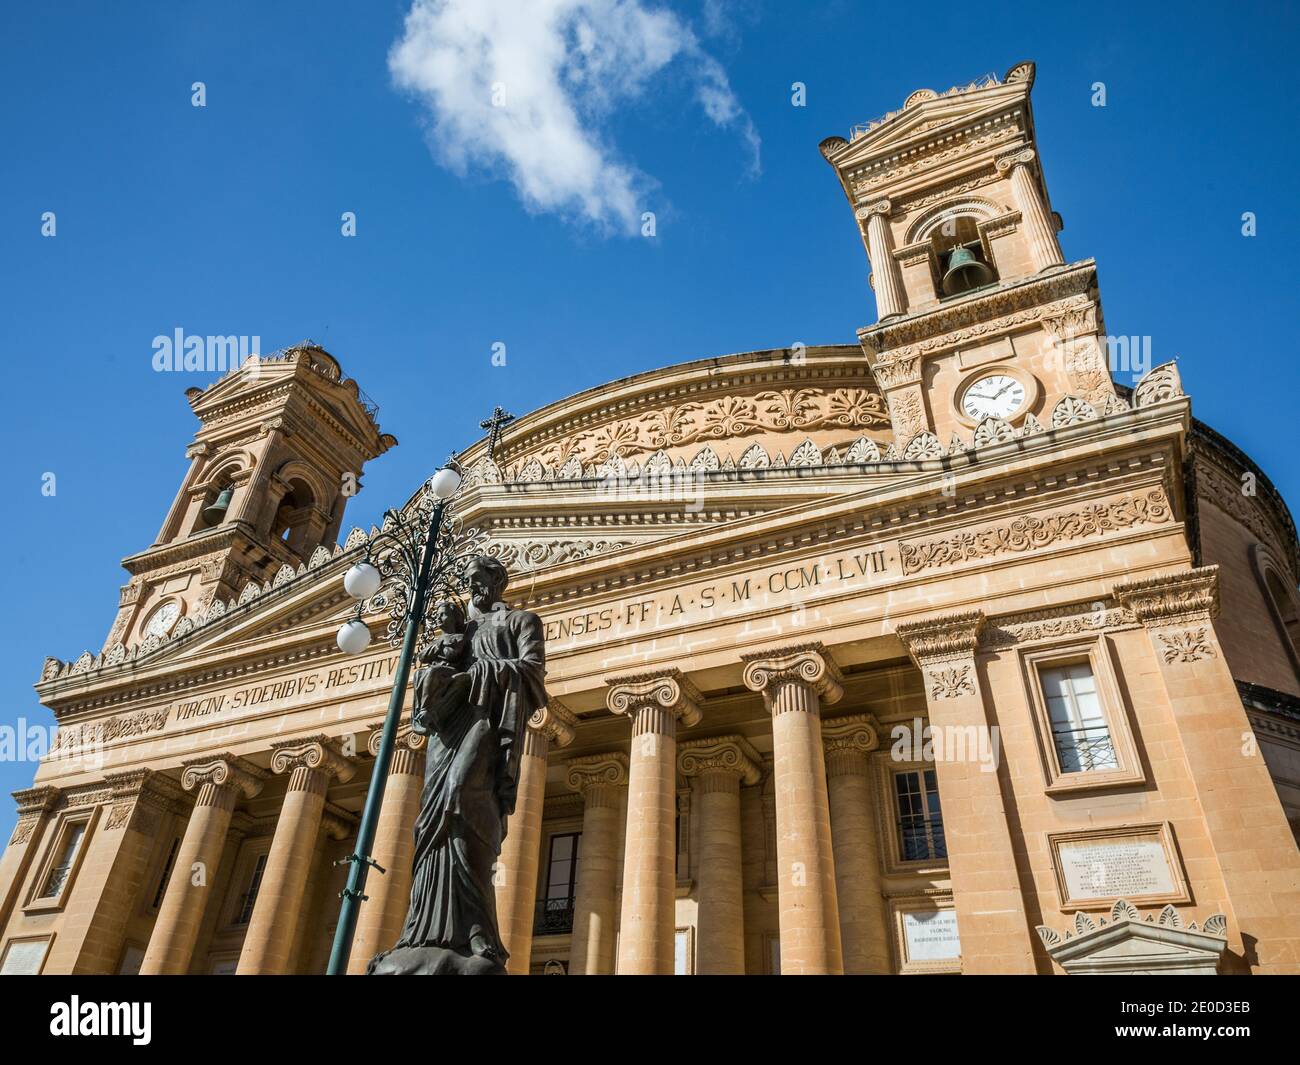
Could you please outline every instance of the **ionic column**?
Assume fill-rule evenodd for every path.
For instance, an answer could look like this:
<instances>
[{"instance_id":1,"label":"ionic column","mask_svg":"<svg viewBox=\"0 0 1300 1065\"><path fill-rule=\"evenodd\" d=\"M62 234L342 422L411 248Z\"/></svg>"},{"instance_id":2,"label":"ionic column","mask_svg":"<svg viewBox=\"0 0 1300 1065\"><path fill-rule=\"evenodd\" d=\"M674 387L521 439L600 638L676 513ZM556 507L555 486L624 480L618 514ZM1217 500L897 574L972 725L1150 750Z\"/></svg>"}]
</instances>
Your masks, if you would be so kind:
<instances>
[{"instance_id":1,"label":"ionic column","mask_svg":"<svg viewBox=\"0 0 1300 1065\"><path fill-rule=\"evenodd\" d=\"M1218 567L1211 566L1118 584L1113 593L1147 630L1172 711L1190 782L1203 813L1214 862L1221 874L1227 899L1197 898L1209 913L1220 908L1228 918L1229 951L1252 959L1251 972L1262 974L1296 973L1300 959L1300 857L1272 778L1256 743L1251 726L1212 622L1219 610Z\"/></svg>"},{"instance_id":2,"label":"ionic column","mask_svg":"<svg viewBox=\"0 0 1300 1065\"><path fill-rule=\"evenodd\" d=\"M675 897L676 731L679 719L687 728L700 720L700 693L679 670L657 674L608 679L607 705L613 713L628 716L632 730L629 763L628 803L617 973L630 975L673 974L674 966Z\"/></svg>"},{"instance_id":3,"label":"ionic column","mask_svg":"<svg viewBox=\"0 0 1300 1065\"><path fill-rule=\"evenodd\" d=\"M1027 148L999 158L996 162L997 169L1004 174L1009 171L1014 200L1021 214L1022 224L1035 268L1040 271L1052 266L1063 264L1064 260L1055 231L1039 191L1032 169L1036 154L1033 149Z\"/></svg>"},{"instance_id":4,"label":"ionic column","mask_svg":"<svg viewBox=\"0 0 1300 1065\"><path fill-rule=\"evenodd\" d=\"M617 918L615 902L619 857L619 829L625 806L628 777L628 757L621 753L606 753L571 760L568 764L566 777L569 788L581 794L584 802L583 822L569 965L569 975L608 975L614 972Z\"/></svg>"},{"instance_id":5,"label":"ionic column","mask_svg":"<svg viewBox=\"0 0 1300 1065\"><path fill-rule=\"evenodd\" d=\"M516 806L509 819L500 857L496 869L496 902L502 943L509 954L507 973L513 975L527 975L530 967L540 854L540 844L549 748L552 743L559 747L566 746L573 738L576 719L553 697L548 706L539 708L529 719L522 748Z\"/></svg>"},{"instance_id":6,"label":"ionic column","mask_svg":"<svg viewBox=\"0 0 1300 1065\"><path fill-rule=\"evenodd\" d=\"M364 974L369 961L375 954L392 948L401 932L409 905L414 853L414 832L419 810L424 774L427 737L413 732L408 721L399 727L371 855L385 873L371 870L366 882L367 899L361 905L348 966L348 974ZM374 726L366 747L376 757L383 732L381 723Z\"/></svg>"},{"instance_id":7,"label":"ionic column","mask_svg":"<svg viewBox=\"0 0 1300 1065\"><path fill-rule=\"evenodd\" d=\"M678 763L681 774L693 780L699 832L694 845L698 851L696 972L700 975L743 975L745 971L740 795L741 783L752 786L760 781L760 757L743 737L732 736L686 741L681 746Z\"/></svg>"},{"instance_id":8,"label":"ionic column","mask_svg":"<svg viewBox=\"0 0 1300 1065\"><path fill-rule=\"evenodd\" d=\"M345 783L356 773L353 761L343 755L336 740L323 735L274 743L271 766L276 774L291 774L237 968L237 974L283 974L287 968L302 905L307 880L320 835L328 785L335 779Z\"/></svg>"},{"instance_id":9,"label":"ionic column","mask_svg":"<svg viewBox=\"0 0 1300 1065\"><path fill-rule=\"evenodd\" d=\"M963 973L1035 973L1032 941L998 772L988 772L978 760L942 761L937 752L935 765L961 949ZM979 632L985 620L981 611L936 616L898 626L897 632L923 676L930 727L937 734L989 735L990 726L975 658Z\"/></svg>"},{"instance_id":10,"label":"ionic column","mask_svg":"<svg viewBox=\"0 0 1300 1065\"><path fill-rule=\"evenodd\" d=\"M880 320L903 313L905 306L902 286L893 252L892 239L887 220L892 204L888 199L880 199L860 208L856 213L858 218L866 221L868 253L872 268L874 289Z\"/></svg>"},{"instance_id":11,"label":"ionic column","mask_svg":"<svg viewBox=\"0 0 1300 1065\"><path fill-rule=\"evenodd\" d=\"M234 807L239 797L252 798L260 792L267 773L231 753L185 762L181 780L183 789L198 793L178 851L140 971L142 975L183 974L188 972L211 886L217 875Z\"/></svg>"},{"instance_id":12,"label":"ionic column","mask_svg":"<svg viewBox=\"0 0 1300 1065\"><path fill-rule=\"evenodd\" d=\"M843 962L820 716L821 702L834 703L842 697L841 674L824 646L812 643L742 656L745 686L762 694L772 718L777 839L779 923L782 974L798 975L842 974Z\"/></svg>"},{"instance_id":13,"label":"ionic column","mask_svg":"<svg viewBox=\"0 0 1300 1065\"><path fill-rule=\"evenodd\" d=\"M845 974L887 974L892 972L888 921L882 890L876 797L871 772L870 754L879 746L876 725L871 715L852 715L825 722L822 729L826 761L828 795Z\"/></svg>"}]
</instances>

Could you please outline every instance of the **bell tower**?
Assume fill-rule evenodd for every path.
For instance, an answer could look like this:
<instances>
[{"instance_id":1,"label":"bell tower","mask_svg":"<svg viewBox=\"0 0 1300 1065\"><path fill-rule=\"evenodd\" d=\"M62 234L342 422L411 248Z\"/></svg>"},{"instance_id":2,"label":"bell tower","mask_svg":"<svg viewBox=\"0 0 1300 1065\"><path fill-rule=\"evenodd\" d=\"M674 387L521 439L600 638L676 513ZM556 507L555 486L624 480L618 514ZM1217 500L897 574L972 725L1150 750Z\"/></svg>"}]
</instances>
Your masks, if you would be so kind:
<instances>
[{"instance_id":1,"label":"bell tower","mask_svg":"<svg viewBox=\"0 0 1300 1065\"><path fill-rule=\"evenodd\" d=\"M1032 431L1063 396L1072 395L1100 410L1118 402L1108 369L1094 260L1066 263L1058 238L1063 222L1052 209L1039 157L1030 102L1035 65L1021 62L1000 79L993 74L943 92L918 89L897 110L820 144L853 208L871 266L879 321L858 331L859 339L887 402L899 452L920 432L934 433L941 443L966 439L988 418L1008 426L1005 433Z\"/></svg>"},{"instance_id":2,"label":"bell tower","mask_svg":"<svg viewBox=\"0 0 1300 1065\"><path fill-rule=\"evenodd\" d=\"M363 465L397 443L379 429L374 405L364 398L355 381L345 378L336 359L312 341L306 341L271 356L254 356L205 389L192 388L185 394L201 424L185 455L191 463L153 545L122 561L131 578L121 591L119 612L104 646L133 645L150 636L166 636L183 615L215 598L235 598L249 581L268 582L286 564L296 569L321 548L334 548L348 498L359 490Z\"/></svg>"}]
</instances>

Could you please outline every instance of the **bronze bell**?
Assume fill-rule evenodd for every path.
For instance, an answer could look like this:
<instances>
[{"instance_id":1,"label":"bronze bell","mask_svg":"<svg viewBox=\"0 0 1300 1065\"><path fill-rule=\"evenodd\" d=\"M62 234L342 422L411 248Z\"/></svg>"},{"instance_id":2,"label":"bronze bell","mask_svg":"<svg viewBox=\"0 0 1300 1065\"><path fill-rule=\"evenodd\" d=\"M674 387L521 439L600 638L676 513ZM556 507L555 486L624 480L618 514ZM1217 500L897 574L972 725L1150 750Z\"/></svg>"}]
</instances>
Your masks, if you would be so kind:
<instances>
[{"instance_id":1,"label":"bronze bell","mask_svg":"<svg viewBox=\"0 0 1300 1065\"><path fill-rule=\"evenodd\" d=\"M227 487L220 492L215 500L203 509L202 515L208 526L215 526L221 524L225 519L233 494L233 488Z\"/></svg>"},{"instance_id":2,"label":"bronze bell","mask_svg":"<svg viewBox=\"0 0 1300 1065\"><path fill-rule=\"evenodd\" d=\"M953 250L948 261L948 267L943 277L942 286L945 295L951 296L989 284L995 279L993 273L988 265L976 257L968 247L960 246Z\"/></svg>"}]
</instances>

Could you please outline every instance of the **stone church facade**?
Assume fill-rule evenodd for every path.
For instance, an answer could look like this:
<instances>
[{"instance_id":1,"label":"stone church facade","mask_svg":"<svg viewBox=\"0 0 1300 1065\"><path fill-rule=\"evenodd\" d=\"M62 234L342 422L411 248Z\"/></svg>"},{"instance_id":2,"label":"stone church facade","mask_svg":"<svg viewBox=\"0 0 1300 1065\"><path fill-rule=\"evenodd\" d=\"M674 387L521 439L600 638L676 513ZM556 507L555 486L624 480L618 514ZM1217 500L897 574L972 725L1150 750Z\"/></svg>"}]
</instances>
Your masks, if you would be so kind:
<instances>
[{"instance_id":1,"label":"stone church facade","mask_svg":"<svg viewBox=\"0 0 1300 1065\"><path fill-rule=\"evenodd\" d=\"M518 802L499 867L498 912L515 974L1300 972L1300 607L1296 527L1269 479L1231 443L1195 420L1173 363L1115 383L1093 259L1066 261L1036 146L1028 64L945 92L915 91L899 110L820 145L852 208L870 262L879 315L851 344L737 354L643 373L545 406L465 450L457 515L513 573L508 597L544 618L552 703L529 724ZM0 864L0 969L17 973L313 973L325 970L344 872L333 863L351 853L396 660L376 610L372 648L352 658L335 647L335 629L354 612L341 581L374 533L342 525L364 464L397 443L332 355L310 343L257 359L188 397L199 422L185 477L153 545L128 559L118 613L100 651L45 663L37 690L60 724L56 744L23 792ZM394 941L404 913L424 751L407 727L390 770L372 874L353 947L353 971Z\"/></svg>"}]
</instances>

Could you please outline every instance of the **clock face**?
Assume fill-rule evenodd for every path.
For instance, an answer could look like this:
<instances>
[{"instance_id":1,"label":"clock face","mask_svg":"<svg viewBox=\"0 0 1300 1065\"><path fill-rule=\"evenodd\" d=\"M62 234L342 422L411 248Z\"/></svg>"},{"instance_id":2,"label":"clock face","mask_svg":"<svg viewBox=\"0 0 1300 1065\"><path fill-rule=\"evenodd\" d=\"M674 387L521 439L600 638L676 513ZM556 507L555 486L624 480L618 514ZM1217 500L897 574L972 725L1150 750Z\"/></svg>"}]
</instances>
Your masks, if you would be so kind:
<instances>
[{"instance_id":1,"label":"clock face","mask_svg":"<svg viewBox=\"0 0 1300 1065\"><path fill-rule=\"evenodd\" d=\"M1025 387L1015 378L1008 375L995 373L982 377L967 387L962 398L962 409L966 415L977 422L989 417L1009 418L1025 403Z\"/></svg>"},{"instance_id":2,"label":"clock face","mask_svg":"<svg viewBox=\"0 0 1300 1065\"><path fill-rule=\"evenodd\" d=\"M144 631L146 636L156 636L163 637L169 632L179 617L181 612L180 604L174 601L163 604L154 612L147 623Z\"/></svg>"}]
</instances>

